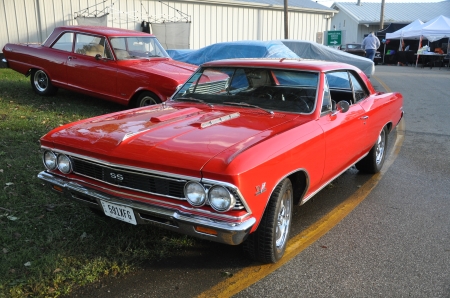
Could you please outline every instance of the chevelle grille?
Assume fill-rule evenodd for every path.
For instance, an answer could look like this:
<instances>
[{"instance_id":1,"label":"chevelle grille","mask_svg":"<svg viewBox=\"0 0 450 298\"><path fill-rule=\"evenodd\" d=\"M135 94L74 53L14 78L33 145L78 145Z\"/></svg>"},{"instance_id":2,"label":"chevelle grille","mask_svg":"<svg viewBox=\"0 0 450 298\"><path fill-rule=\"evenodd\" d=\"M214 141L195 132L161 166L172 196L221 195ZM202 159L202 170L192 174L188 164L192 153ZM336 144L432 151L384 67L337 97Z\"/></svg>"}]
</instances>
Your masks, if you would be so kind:
<instances>
[{"instance_id":1,"label":"chevelle grille","mask_svg":"<svg viewBox=\"0 0 450 298\"><path fill-rule=\"evenodd\" d=\"M72 157L74 173L110 184L137 191L159 195L176 199L185 200L184 193L184 186L187 181L183 179L178 179L165 176L160 176L129 169L116 167L112 167L86 160L74 157ZM237 202L234 209L245 209L239 197L231 188L230 190L236 198Z\"/></svg>"}]
</instances>

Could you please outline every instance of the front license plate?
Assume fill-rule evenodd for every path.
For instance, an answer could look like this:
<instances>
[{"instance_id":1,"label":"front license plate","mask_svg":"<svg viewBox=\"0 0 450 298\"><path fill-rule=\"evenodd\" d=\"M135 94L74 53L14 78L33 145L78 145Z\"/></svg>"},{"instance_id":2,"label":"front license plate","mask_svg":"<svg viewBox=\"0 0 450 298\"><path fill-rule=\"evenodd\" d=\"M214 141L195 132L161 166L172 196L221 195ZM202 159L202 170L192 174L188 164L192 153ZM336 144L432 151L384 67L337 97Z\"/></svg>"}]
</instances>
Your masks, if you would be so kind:
<instances>
[{"instance_id":1,"label":"front license plate","mask_svg":"<svg viewBox=\"0 0 450 298\"><path fill-rule=\"evenodd\" d=\"M101 203L104 211L107 216L123 221L136 225L137 225L133 210L131 208L114 204L109 202L103 201L101 199Z\"/></svg>"}]
</instances>

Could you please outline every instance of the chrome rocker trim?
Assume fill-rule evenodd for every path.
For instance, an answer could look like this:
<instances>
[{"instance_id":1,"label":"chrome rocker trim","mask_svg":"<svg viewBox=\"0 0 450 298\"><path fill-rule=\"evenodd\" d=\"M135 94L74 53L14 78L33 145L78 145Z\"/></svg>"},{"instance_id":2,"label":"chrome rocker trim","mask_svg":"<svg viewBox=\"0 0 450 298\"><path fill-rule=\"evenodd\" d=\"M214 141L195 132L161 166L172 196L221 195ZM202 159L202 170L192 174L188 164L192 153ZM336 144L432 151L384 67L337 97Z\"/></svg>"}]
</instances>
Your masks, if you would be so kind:
<instances>
[{"instance_id":1,"label":"chrome rocker trim","mask_svg":"<svg viewBox=\"0 0 450 298\"><path fill-rule=\"evenodd\" d=\"M36 176L50 186L57 186L63 189L63 193L53 190L67 198L90 207L103 211L100 200L106 201L133 209L138 224L151 224L166 229L199 238L236 246L245 240L256 221L255 217L251 217L240 223L234 223L183 213L177 210L166 208L153 206L143 203L117 197L86 187L82 185L44 171L42 171ZM217 235L203 233L195 230L194 226L208 228L217 231Z\"/></svg>"}]
</instances>

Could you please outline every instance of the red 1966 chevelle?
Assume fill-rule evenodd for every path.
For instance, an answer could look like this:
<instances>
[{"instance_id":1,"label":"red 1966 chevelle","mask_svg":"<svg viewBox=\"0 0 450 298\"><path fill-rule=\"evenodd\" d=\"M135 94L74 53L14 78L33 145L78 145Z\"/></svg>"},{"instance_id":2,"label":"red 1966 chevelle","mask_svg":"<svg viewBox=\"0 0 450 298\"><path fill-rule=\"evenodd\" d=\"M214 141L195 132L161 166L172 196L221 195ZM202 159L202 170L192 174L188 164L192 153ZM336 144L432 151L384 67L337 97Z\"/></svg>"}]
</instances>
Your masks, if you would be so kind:
<instances>
[{"instance_id":1,"label":"red 1966 chevelle","mask_svg":"<svg viewBox=\"0 0 450 298\"><path fill-rule=\"evenodd\" d=\"M174 93L177 87L188 79L197 68L197 66L172 60L155 37L146 33L107 27L87 26L68 26L56 28L42 45L36 44L6 44L3 49L5 63L14 70L26 75L31 75L31 86L38 95L53 95L59 87L72 90L133 107L139 107L163 102Z\"/></svg>"},{"instance_id":2,"label":"red 1966 chevelle","mask_svg":"<svg viewBox=\"0 0 450 298\"><path fill-rule=\"evenodd\" d=\"M61 126L41 138L42 155L46 170L38 174L53 190L108 216L133 224L148 223L197 237L234 245L241 244L251 257L262 262L276 262L283 256L290 231L293 206L303 204L339 175L355 164L360 171L374 173L380 170L385 160L387 137L403 117L403 98L400 93L377 93L363 72L350 65L332 62L280 59L237 59L209 62L200 67L169 101L157 105L100 116Z\"/></svg>"}]
</instances>

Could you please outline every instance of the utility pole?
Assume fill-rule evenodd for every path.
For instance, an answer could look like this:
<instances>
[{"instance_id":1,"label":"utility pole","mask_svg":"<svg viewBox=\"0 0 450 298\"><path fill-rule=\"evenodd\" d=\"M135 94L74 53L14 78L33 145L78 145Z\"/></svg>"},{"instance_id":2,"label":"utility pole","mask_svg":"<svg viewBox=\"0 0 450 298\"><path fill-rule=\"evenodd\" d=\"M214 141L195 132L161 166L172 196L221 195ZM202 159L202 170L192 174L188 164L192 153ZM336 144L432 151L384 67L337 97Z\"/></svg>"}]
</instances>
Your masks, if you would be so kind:
<instances>
[{"instance_id":1,"label":"utility pole","mask_svg":"<svg viewBox=\"0 0 450 298\"><path fill-rule=\"evenodd\" d=\"M384 27L384 14L385 0L382 0L381 6L380 21L379 29L382 30Z\"/></svg>"},{"instance_id":2,"label":"utility pole","mask_svg":"<svg viewBox=\"0 0 450 298\"><path fill-rule=\"evenodd\" d=\"M284 0L284 37L285 39L289 39L288 28L288 0Z\"/></svg>"}]
</instances>

